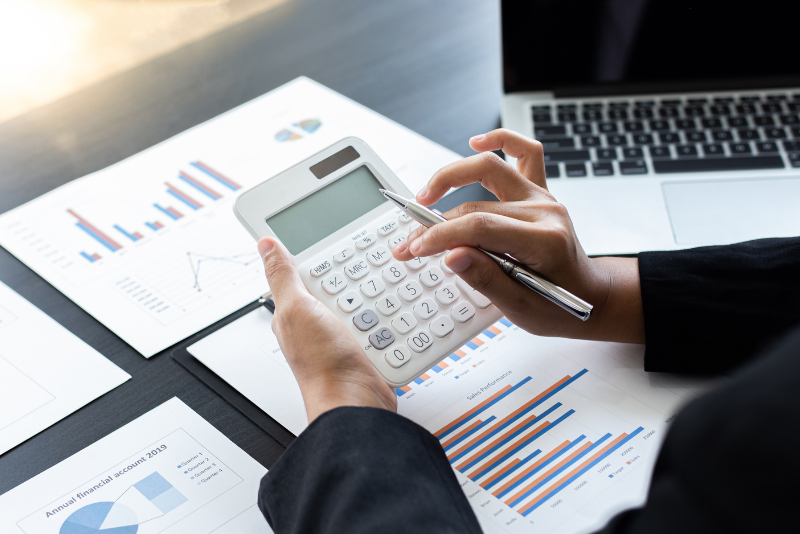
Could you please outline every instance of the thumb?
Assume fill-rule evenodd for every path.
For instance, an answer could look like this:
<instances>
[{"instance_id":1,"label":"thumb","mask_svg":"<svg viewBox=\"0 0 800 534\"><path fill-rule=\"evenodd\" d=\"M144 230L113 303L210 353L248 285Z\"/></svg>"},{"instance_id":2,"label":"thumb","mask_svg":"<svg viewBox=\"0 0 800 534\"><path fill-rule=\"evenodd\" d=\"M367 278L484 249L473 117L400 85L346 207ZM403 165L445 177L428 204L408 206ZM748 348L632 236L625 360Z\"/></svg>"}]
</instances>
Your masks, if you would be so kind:
<instances>
[{"instance_id":1,"label":"thumb","mask_svg":"<svg viewBox=\"0 0 800 534\"><path fill-rule=\"evenodd\" d=\"M263 260L266 277L276 303L276 308L281 307L279 303L284 302L288 303L301 296L307 295L307 291L300 277L291 254L278 240L270 237L264 237L258 241L258 250Z\"/></svg>"}]
</instances>

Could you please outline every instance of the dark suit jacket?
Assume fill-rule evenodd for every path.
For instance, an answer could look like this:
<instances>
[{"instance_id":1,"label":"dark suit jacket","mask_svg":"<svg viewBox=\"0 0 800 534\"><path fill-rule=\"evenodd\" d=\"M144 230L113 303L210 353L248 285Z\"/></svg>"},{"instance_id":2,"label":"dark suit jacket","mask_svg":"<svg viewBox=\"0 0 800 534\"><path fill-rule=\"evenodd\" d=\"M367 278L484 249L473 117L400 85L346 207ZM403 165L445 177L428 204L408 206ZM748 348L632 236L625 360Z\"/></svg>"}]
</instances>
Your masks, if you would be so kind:
<instances>
[{"instance_id":1,"label":"dark suit jacket","mask_svg":"<svg viewBox=\"0 0 800 534\"><path fill-rule=\"evenodd\" d=\"M762 240L724 247L706 247L684 251L642 253L639 258L646 333L645 369L649 371L733 374L722 386L689 404L673 422L659 455L645 506L618 515L603 529L603 533L641 533L778 532L787 525L800 525L797 503L800 463L795 452L800 441L800 329L786 335L800 320L800 238ZM389 411L366 408L338 408L321 416L293 443L262 481L259 497L260 508L276 533L477 533L481 530L438 441L422 427Z\"/></svg>"}]
</instances>

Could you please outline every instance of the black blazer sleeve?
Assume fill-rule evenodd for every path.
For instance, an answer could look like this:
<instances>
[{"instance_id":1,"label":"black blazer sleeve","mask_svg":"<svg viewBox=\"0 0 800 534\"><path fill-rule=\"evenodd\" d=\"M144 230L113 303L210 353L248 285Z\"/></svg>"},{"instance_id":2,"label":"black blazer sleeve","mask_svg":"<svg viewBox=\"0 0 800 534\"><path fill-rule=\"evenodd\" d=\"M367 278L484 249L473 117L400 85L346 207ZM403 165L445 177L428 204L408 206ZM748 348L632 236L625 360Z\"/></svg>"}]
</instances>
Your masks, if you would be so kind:
<instances>
[{"instance_id":1,"label":"black blazer sleeve","mask_svg":"<svg viewBox=\"0 0 800 534\"><path fill-rule=\"evenodd\" d=\"M335 534L386 533L443 533L478 534L481 530L439 443L428 431L402 416L381 409L346 407L332 410L318 417L292 444L263 479L259 493L259 506L276 534L325 533Z\"/></svg>"},{"instance_id":2,"label":"black blazer sleeve","mask_svg":"<svg viewBox=\"0 0 800 534\"><path fill-rule=\"evenodd\" d=\"M781 239L764 239L726 246L704 247L680 251L648 252L639 255L639 267L644 314L646 343L645 371L702 373L718 373L727 372L756 354L768 344L800 323L800 237Z\"/></svg>"}]
</instances>

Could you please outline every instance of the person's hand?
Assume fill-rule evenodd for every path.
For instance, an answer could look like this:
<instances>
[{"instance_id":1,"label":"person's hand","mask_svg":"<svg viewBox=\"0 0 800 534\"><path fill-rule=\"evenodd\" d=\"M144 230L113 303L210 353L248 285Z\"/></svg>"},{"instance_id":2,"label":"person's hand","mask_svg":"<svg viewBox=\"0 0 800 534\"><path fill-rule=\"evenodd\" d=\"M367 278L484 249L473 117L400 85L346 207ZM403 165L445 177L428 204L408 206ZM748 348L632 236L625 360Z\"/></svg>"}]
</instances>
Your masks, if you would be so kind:
<instances>
[{"instance_id":1,"label":"person's hand","mask_svg":"<svg viewBox=\"0 0 800 534\"><path fill-rule=\"evenodd\" d=\"M644 342L644 333L637 260L620 258L590 259L581 248L566 208L557 202L547 189L542 144L503 128L470 139L472 149L482 153L456 162L441 169L417 195L417 201L424 205L434 204L451 188L478 182L498 197L501 202L468 202L444 214L448 221L427 229L421 226L393 249L394 258L403 261L449 251L444 260L446 265L471 286L491 300L513 322L528 331L540 335L636 342ZM546 278L594 306L591 318L583 322L507 276L494 262L474 247L509 254ZM492 152L499 149L517 160L517 170Z\"/></svg>"},{"instance_id":2,"label":"person's hand","mask_svg":"<svg viewBox=\"0 0 800 534\"><path fill-rule=\"evenodd\" d=\"M327 308L308 292L300 278L292 256L280 242L269 237L259 240L258 249L263 259L266 276L273 295L276 308L272 323L272 329L300 387L310 423L325 411L341 406L359 406L376 407L396 411L396 396L370 362L364 351L343 323Z\"/></svg>"}]
</instances>

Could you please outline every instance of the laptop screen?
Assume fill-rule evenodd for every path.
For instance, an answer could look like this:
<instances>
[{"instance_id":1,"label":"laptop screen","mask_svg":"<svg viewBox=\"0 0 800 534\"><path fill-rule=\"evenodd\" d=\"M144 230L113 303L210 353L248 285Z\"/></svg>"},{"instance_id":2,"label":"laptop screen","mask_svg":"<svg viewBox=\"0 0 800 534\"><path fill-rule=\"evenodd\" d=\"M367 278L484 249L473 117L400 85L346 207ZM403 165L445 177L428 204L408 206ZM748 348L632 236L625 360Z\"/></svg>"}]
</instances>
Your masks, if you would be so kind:
<instances>
[{"instance_id":1,"label":"laptop screen","mask_svg":"<svg viewBox=\"0 0 800 534\"><path fill-rule=\"evenodd\" d=\"M562 95L593 93L708 90L795 85L800 81L800 59L796 17L791 15L792 1L696 0L502 0L502 34L505 92L552 90Z\"/></svg>"}]
</instances>

